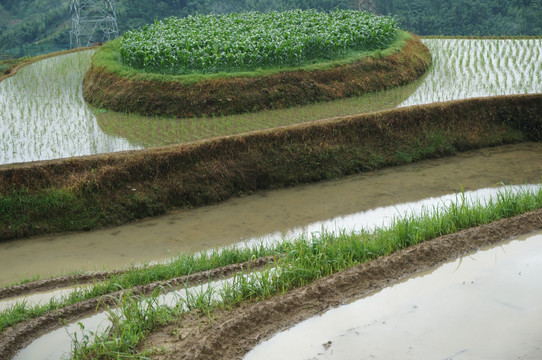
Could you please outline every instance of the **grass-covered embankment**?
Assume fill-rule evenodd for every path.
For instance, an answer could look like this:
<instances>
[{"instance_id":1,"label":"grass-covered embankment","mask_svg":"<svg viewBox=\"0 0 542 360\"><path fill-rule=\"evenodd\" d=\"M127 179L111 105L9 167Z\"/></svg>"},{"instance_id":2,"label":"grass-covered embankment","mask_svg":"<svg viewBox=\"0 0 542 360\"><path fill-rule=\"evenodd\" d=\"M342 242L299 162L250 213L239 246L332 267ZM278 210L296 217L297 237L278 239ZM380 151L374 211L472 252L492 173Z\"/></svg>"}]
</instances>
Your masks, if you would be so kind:
<instances>
[{"instance_id":1,"label":"grass-covered embankment","mask_svg":"<svg viewBox=\"0 0 542 360\"><path fill-rule=\"evenodd\" d=\"M214 114L223 115L285 107L360 95L409 83L420 77L431 64L431 56L427 48L418 38L401 31L396 39L387 49L359 52L338 60L328 61L296 67L285 68L259 69L255 71L207 74L169 75L143 72L123 64L120 60L120 40L106 44L95 54L92 65L85 77L83 89L85 100L93 106L120 112L134 112L146 115L160 115L182 117L189 117Z\"/></svg>"},{"instance_id":2,"label":"grass-covered embankment","mask_svg":"<svg viewBox=\"0 0 542 360\"><path fill-rule=\"evenodd\" d=\"M262 189L277 188L338 177L359 172L452 154L477 148L524 141L539 141L542 137L542 95L535 94L474 99L412 107L331 119L169 147L122 153L93 156L21 165L0 167L0 239L4 240L52 232L82 230L123 223L144 217L162 214L173 208L211 204L238 195Z\"/></svg>"}]
</instances>

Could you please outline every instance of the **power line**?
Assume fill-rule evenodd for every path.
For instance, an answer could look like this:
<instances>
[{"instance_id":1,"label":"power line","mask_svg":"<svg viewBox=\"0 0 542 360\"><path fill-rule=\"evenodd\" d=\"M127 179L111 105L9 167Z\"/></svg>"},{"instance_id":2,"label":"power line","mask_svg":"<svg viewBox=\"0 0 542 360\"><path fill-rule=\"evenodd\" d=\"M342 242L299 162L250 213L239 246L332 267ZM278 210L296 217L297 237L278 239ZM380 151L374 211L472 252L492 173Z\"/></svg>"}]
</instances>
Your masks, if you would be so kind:
<instances>
[{"instance_id":1,"label":"power line","mask_svg":"<svg viewBox=\"0 0 542 360\"><path fill-rule=\"evenodd\" d=\"M363 11L370 12L374 13L376 9L376 5L374 0L359 0L358 5L360 11Z\"/></svg>"}]
</instances>

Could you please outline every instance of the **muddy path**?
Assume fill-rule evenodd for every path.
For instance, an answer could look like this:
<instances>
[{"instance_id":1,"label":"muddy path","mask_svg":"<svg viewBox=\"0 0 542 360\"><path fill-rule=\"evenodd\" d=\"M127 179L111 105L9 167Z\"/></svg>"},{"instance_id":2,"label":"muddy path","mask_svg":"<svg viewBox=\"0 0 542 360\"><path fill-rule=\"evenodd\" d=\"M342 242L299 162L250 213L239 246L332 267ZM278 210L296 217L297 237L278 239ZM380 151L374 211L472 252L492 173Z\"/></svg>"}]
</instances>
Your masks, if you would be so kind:
<instances>
[{"instance_id":1,"label":"muddy path","mask_svg":"<svg viewBox=\"0 0 542 360\"><path fill-rule=\"evenodd\" d=\"M230 311L219 311L210 318L202 316L195 311L182 317L174 324L157 329L140 348L162 348L164 352L153 357L153 359L239 359L258 343L269 338L275 333L306 319L322 313L331 307L336 307L374 292L415 273L425 271L437 265L486 246L504 241L513 237L542 229L542 209L536 211L441 237L355 267L326 278L321 279L309 285L259 303L246 303Z\"/></svg>"},{"instance_id":2,"label":"muddy path","mask_svg":"<svg viewBox=\"0 0 542 360\"><path fill-rule=\"evenodd\" d=\"M112 308L127 290L136 295L148 295L159 289L163 294L188 285L193 286L225 278L239 272L256 270L268 264L274 258L270 257L264 257L239 264L235 264L172 279L134 287L76 303L27 321L6 329L0 334L0 359L10 359L20 350L42 335L62 326L66 323L73 322L83 317ZM55 282L53 278L50 282Z\"/></svg>"}]
</instances>

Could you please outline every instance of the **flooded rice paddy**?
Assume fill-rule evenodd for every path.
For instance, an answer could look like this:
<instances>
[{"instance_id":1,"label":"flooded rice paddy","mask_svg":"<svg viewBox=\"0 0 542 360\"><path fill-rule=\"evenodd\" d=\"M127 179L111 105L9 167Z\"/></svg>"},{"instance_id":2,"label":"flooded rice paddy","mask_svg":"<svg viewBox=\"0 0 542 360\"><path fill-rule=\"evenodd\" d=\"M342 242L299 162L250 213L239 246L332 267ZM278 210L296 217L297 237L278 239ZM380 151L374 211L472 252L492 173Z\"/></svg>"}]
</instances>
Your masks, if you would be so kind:
<instances>
[{"instance_id":1,"label":"flooded rice paddy","mask_svg":"<svg viewBox=\"0 0 542 360\"><path fill-rule=\"evenodd\" d=\"M84 288L88 286L79 286L77 287L69 287L57 289L50 291L37 292L27 296L19 296L11 298L5 298L0 300L0 312L1 312L18 304L22 304L23 302L30 307L39 306L43 305L47 303L52 299L56 301L69 296L73 292Z\"/></svg>"},{"instance_id":2,"label":"flooded rice paddy","mask_svg":"<svg viewBox=\"0 0 542 360\"><path fill-rule=\"evenodd\" d=\"M260 344L245 356L244 360L289 359L464 359L542 359L542 283L539 278L542 271L542 231L477 252L440 266L436 269L405 279L374 294L331 310L320 316L306 320Z\"/></svg>"},{"instance_id":3,"label":"flooded rice paddy","mask_svg":"<svg viewBox=\"0 0 542 360\"><path fill-rule=\"evenodd\" d=\"M424 39L423 41L430 50L433 57L433 65L424 79L414 93L399 106L407 106L478 97L533 93L542 93L542 39L510 40L468 39Z\"/></svg>"},{"instance_id":4,"label":"flooded rice paddy","mask_svg":"<svg viewBox=\"0 0 542 360\"><path fill-rule=\"evenodd\" d=\"M49 58L24 67L14 76L0 82L0 164L5 164L62 158L132 149L138 148L122 138L106 134L100 128L94 115L86 105L82 96L82 79L89 66L93 51L83 51L71 54Z\"/></svg>"},{"instance_id":5,"label":"flooded rice paddy","mask_svg":"<svg viewBox=\"0 0 542 360\"><path fill-rule=\"evenodd\" d=\"M433 56L433 65L425 76L411 84L381 92L368 94L363 96L290 108L228 116L222 116L194 119L181 119L146 117L130 114L121 114L107 111L96 114L98 122L104 131L113 135L125 137L134 143L149 147L190 142L212 137L263 129L326 118L391 109L401 106L417 105L435 102L487 96L532 93L542 93L542 39L516 40L423 39L430 49Z\"/></svg>"},{"instance_id":6,"label":"flooded rice paddy","mask_svg":"<svg viewBox=\"0 0 542 360\"><path fill-rule=\"evenodd\" d=\"M530 143L476 151L449 158L434 160L352 176L348 178L232 199L221 204L172 214L123 226L86 233L61 234L9 242L0 244L0 286L37 274L54 275L79 271L121 268L130 264L165 260L179 252L194 252L233 244L280 240L327 229L353 231L384 225L394 216L453 201L458 195L442 196L465 189L467 195L482 201L493 195L502 183L539 183L542 175L542 144ZM542 270L542 234L536 234L459 260L327 313L323 316L300 324L285 335L281 333L246 357L264 359L260 352L267 346L273 346L273 358L357 359L366 358L502 358L519 357L533 359L542 357L540 327L542 291L538 277ZM104 131L103 124L84 103L81 92L81 79L90 62L91 52L82 52L42 61L24 68L15 76L0 83L0 165L134 149L144 146L136 137L122 137L124 130ZM542 40L471 40L425 39L434 56L434 66L419 84L382 106L386 108L481 96L529 93L542 93ZM40 338L18 355L18 359L50 358L57 359L68 353L73 337L105 330L107 313L85 320L86 334L76 322ZM0 304L0 310L20 300L37 303L64 296L71 290L65 289L24 299L8 299ZM328 106L335 116L361 112L354 107L346 112L336 102L317 106ZM301 338L315 341L305 344L295 333L299 327ZM290 349L284 356L279 353L281 349ZM145 118L157 122L165 120Z\"/></svg>"},{"instance_id":7,"label":"flooded rice paddy","mask_svg":"<svg viewBox=\"0 0 542 360\"><path fill-rule=\"evenodd\" d=\"M541 325L535 319L542 314L542 287L538 278L542 265L542 233L524 240L507 243L458 260L454 263L442 266L436 271L417 275L414 280L405 281L368 298L372 299L368 306L366 299L327 313L323 316L303 323L259 346L249 355L249 359L282 358L314 358L314 354L304 354L303 351L316 350L320 358L360 359L359 336L375 347L376 339L394 339L394 332L390 335L381 332L390 330L408 334L402 338L405 343L395 342L396 347L390 352L389 346L384 343L377 350L385 349L381 358L389 358L401 354L411 354L418 358L434 358L433 353L413 340L427 339L426 333L432 331L431 322L438 318L439 326L453 332L453 326L465 326L465 319L472 326L472 321L487 324L497 314L507 329L523 335L527 330L538 330ZM16 360L33 359L40 353L40 358L59 359L69 354L74 339L80 339L105 332L113 323L110 316L117 317L122 314L117 309L102 312L66 325L61 329L50 332L38 338L15 356ZM415 214L425 209L435 209L455 203L461 203L460 197L453 195L426 199L418 202L396 205L356 214L356 227L349 228L349 223L338 224L341 228L354 231L383 225L396 214ZM139 308L163 305L170 307L178 306L187 310L189 299L201 294L208 294L210 300L220 300L219 288L235 283L235 277L172 292L158 297L156 301L151 300L139 302ZM491 197L495 197L498 189L482 189L463 193L468 202L485 202ZM472 335L465 337L459 336L461 346L467 346L469 358L478 357L480 339L465 343ZM438 357L450 352L460 345L447 343L448 348L442 347L439 339L452 337L440 334L434 342ZM532 349L541 335L535 335L532 341L527 338L522 338ZM251 277L272 276L253 272L242 276ZM531 186L522 185L522 189L538 189L541 185ZM509 187L509 191L518 191L521 187ZM318 352L322 343L325 350L322 354ZM292 341L292 344L276 343L278 341ZM373 358L372 350L367 353L368 358ZM297 337L305 338L305 343L298 341ZM306 327L313 331L308 337ZM483 328L474 330L487 333ZM322 337L330 339L320 343ZM493 333L486 336L491 340ZM280 348L279 352L269 349ZM333 344L334 349L327 352ZM406 353L403 345L409 349ZM425 279L420 283L417 279Z\"/></svg>"},{"instance_id":8,"label":"flooded rice paddy","mask_svg":"<svg viewBox=\"0 0 542 360\"><path fill-rule=\"evenodd\" d=\"M260 113L202 119L187 119L153 118L119 114L97 110L94 114L84 103L81 84L84 73L89 68L92 51L87 51L50 58L25 67L12 77L0 82L0 165L111 152L192 141L205 138L331 117L403 106L474 97L510 94L542 93L542 39L508 40L424 39L434 56L433 66L424 78L412 85L358 98Z\"/></svg>"},{"instance_id":9,"label":"flooded rice paddy","mask_svg":"<svg viewBox=\"0 0 542 360\"><path fill-rule=\"evenodd\" d=\"M136 222L128 225L89 232L45 236L0 243L0 285L36 275L56 275L77 270L98 270L120 268L131 264L167 259L180 252L194 252L234 244L245 241L258 241L262 239L279 239L283 236L293 236L305 231L320 231L323 224L331 228L345 223L365 223L371 213L377 225L383 221L375 211L366 213L371 209L416 201L430 197L436 197L460 191L461 185L466 191L506 184L539 183L542 175L542 143L525 143L464 153L454 157L425 161L405 166L365 173L340 179L275 191L262 192L240 198L235 198L220 204L184 211L175 212L169 215Z\"/></svg>"},{"instance_id":10,"label":"flooded rice paddy","mask_svg":"<svg viewBox=\"0 0 542 360\"><path fill-rule=\"evenodd\" d=\"M13 360L33 360L37 359L50 360L59 360L70 357L74 340L82 341L86 337L93 340L94 335L106 333L113 324L112 318L116 316L121 316L121 312L117 309L112 309L109 311L103 311L68 324L58 329L37 338L29 345L17 353ZM199 294L209 294L209 301L220 301L219 290L227 285L231 286L234 282L234 276L226 279L205 283L200 285L177 290L158 296L155 301L140 301L138 305L142 308L150 306L156 307L161 306L173 307L179 306L185 311L188 309L186 305L189 301L190 297L195 297ZM252 278L260 276L260 273L254 272L243 276Z\"/></svg>"},{"instance_id":11,"label":"flooded rice paddy","mask_svg":"<svg viewBox=\"0 0 542 360\"><path fill-rule=\"evenodd\" d=\"M538 280L542 268L542 231L483 249L475 253L399 281L371 295L331 310L320 316L304 321L260 344L247 354L246 359L370 359L415 358L470 359L477 358L508 359L513 358L538 359L542 352L541 342L542 326L538 320L542 314L542 283ZM31 344L19 351L14 360L46 359L59 360L69 355L75 339L93 338L95 334L102 334L113 325L112 318L122 315L118 309L97 313L70 323L36 338ZM220 300L219 289L234 283L234 277L175 291L160 296L155 300L141 301L139 307L144 308L150 306L180 306L185 309L188 298L209 292L210 299ZM243 276L262 276L255 272ZM482 192L472 194L480 197Z\"/></svg>"}]
</instances>

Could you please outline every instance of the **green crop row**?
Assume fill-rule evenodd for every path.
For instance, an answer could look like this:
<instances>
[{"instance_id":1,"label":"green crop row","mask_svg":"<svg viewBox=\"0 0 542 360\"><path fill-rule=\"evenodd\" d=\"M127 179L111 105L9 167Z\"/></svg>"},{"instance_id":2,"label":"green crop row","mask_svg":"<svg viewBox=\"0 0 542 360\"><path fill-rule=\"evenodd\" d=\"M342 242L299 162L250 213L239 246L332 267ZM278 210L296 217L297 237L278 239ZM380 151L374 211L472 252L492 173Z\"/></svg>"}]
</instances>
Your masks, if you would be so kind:
<instances>
[{"instance_id":1,"label":"green crop row","mask_svg":"<svg viewBox=\"0 0 542 360\"><path fill-rule=\"evenodd\" d=\"M418 215L406 214L393 220L391 226L378 228L371 232L352 233L342 232L335 234L323 230L310 238L302 237L279 244L286 253L260 273L236 274L232 283L216 288L208 287L179 300L178 304L172 308L158 302L159 291L149 298L127 294L117 302L119 312L108 311L113 324L109 332L97 333L82 340L74 339L72 359L147 359L147 353L138 353L138 345L158 325L173 321L188 310L197 309L208 315L217 308L228 308L246 300L259 301L310 284L316 280L436 237L534 210L542 206L542 191L540 187L533 189L519 187L517 193L511 188L503 188L496 197L487 202L471 201L464 193L458 194L455 201L441 208L426 209Z\"/></svg>"},{"instance_id":2,"label":"green crop row","mask_svg":"<svg viewBox=\"0 0 542 360\"><path fill-rule=\"evenodd\" d=\"M260 68L297 66L319 60L340 58L349 52L371 50L387 47L398 36L398 28L393 18L373 15L365 12L346 10L328 12L293 10L294 11L262 13L252 12L221 15L199 15L182 18L171 17L147 26L140 30L127 32L123 37L120 51L123 62L132 67L152 72L172 74L207 73L254 70Z\"/></svg>"}]
</instances>

